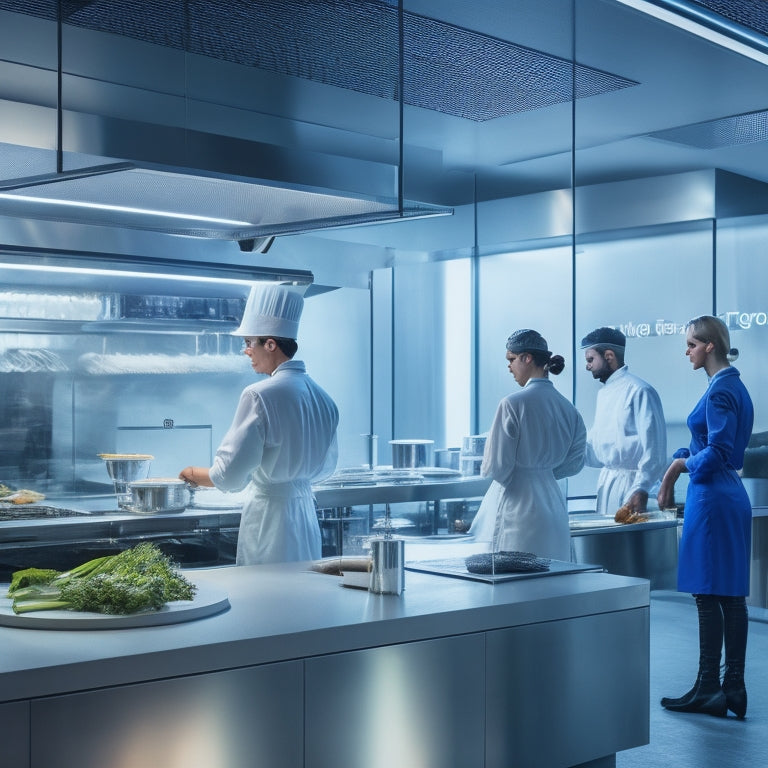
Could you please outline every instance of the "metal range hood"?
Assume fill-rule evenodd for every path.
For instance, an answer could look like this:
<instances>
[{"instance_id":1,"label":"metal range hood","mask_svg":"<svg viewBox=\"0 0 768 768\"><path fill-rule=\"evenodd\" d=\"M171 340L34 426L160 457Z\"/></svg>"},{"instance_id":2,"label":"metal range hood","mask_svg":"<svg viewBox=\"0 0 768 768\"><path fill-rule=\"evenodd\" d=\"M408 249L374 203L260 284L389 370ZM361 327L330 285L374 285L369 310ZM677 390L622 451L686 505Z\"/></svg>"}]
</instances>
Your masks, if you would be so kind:
<instances>
[{"instance_id":1,"label":"metal range hood","mask_svg":"<svg viewBox=\"0 0 768 768\"><path fill-rule=\"evenodd\" d=\"M453 209L421 204L398 205L397 200L379 199L325 190L145 163L123 162L102 165L0 182L0 213L20 219L38 219L151 231L200 238L239 241L243 250L253 250L253 241L315 230L451 214Z\"/></svg>"},{"instance_id":2,"label":"metal range hood","mask_svg":"<svg viewBox=\"0 0 768 768\"><path fill-rule=\"evenodd\" d=\"M259 250L250 242L316 230L453 214L453 209L403 199L401 138L402 104L394 98L398 84L397 12L370 2L377 13L373 29L366 27L356 45L373 57L369 76L384 84L382 94L355 90L357 53L351 52L330 68L342 81L318 82L301 65L308 55L324 62L329 37L307 21L310 36L299 45L289 29L286 47L270 67L252 52L272 47L270 37L304 5L270 2L244 19L234 14L222 31L220 6L212 1L166 5L158 0L122 7L101 0L87 3L50 0L31 4L13 0L0 10L7 45L0 66L0 103L3 113L0 140L0 218L23 223L34 240L34 221L90 225L95 229L154 233L241 243L241 250ZM324 29L337 28L336 4L320 8ZM381 74L378 49L368 51L371 40L383 45L389 69ZM0 239L7 241L18 228L2 224ZM348 11L354 15L369 4L353 2Z\"/></svg>"}]
</instances>

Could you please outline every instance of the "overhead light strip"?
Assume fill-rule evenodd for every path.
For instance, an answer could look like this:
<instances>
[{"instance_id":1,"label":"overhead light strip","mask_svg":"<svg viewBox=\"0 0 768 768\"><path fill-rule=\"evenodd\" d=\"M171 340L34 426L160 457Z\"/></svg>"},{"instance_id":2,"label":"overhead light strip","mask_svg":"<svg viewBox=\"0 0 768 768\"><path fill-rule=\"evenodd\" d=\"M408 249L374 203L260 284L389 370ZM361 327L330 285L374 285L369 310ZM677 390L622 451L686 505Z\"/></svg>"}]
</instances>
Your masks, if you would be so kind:
<instances>
[{"instance_id":1,"label":"overhead light strip","mask_svg":"<svg viewBox=\"0 0 768 768\"><path fill-rule=\"evenodd\" d=\"M274 283L274 280L225 278L191 275L187 274L183 275L164 273L102 268L94 268L82 267L28 264L0 263L0 271L7 270L36 272L74 274L88 276L133 277L154 280L176 281L188 283L195 282L209 284L236 285L249 286L259 283Z\"/></svg>"},{"instance_id":2,"label":"overhead light strip","mask_svg":"<svg viewBox=\"0 0 768 768\"><path fill-rule=\"evenodd\" d=\"M724 48L768 66L768 41L763 37L744 27L737 27L721 17L699 8L694 8L691 4L668 0L662 3L656 3L645 0L615 0L621 4L639 11ZM728 30L721 33L718 29Z\"/></svg>"},{"instance_id":3,"label":"overhead light strip","mask_svg":"<svg viewBox=\"0 0 768 768\"><path fill-rule=\"evenodd\" d=\"M0 199L4 200L31 203L45 205L70 207L130 214L135 214L210 224L241 227L253 227L253 222L217 218L167 211L161 211L123 206L88 202L57 199L5 193L0 192Z\"/></svg>"}]
</instances>

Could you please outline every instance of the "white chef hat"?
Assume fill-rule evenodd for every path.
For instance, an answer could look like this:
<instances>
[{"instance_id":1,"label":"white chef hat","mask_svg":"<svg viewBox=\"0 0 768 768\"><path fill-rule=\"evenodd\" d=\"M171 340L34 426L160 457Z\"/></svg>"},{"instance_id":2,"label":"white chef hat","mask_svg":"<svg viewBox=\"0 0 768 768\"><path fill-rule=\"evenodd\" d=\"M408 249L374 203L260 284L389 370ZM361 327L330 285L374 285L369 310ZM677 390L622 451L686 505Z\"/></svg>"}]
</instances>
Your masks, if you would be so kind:
<instances>
[{"instance_id":1,"label":"white chef hat","mask_svg":"<svg viewBox=\"0 0 768 768\"><path fill-rule=\"evenodd\" d=\"M298 335L299 322L303 308L304 300L300 290L291 286L279 285L258 285L252 287L240 325L232 335L247 337L265 337L265 336L296 339Z\"/></svg>"}]
</instances>

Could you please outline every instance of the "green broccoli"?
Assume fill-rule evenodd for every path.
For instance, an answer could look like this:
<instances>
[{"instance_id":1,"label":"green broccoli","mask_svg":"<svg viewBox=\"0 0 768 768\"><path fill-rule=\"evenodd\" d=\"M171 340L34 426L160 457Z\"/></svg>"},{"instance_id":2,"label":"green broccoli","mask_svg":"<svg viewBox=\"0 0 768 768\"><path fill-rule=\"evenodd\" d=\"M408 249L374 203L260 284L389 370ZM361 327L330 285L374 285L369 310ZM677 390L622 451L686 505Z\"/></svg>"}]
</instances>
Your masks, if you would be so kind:
<instances>
[{"instance_id":1,"label":"green broccoli","mask_svg":"<svg viewBox=\"0 0 768 768\"><path fill-rule=\"evenodd\" d=\"M167 602L193 599L197 588L178 572L176 564L153 544L143 543L117 554L94 559L63 573L52 571L51 578L23 585L21 576L9 589L9 596L13 598L13 611L18 614L34 611L62 609L110 614L129 614L144 610L159 609Z\"/></svg>"}]
</instances>

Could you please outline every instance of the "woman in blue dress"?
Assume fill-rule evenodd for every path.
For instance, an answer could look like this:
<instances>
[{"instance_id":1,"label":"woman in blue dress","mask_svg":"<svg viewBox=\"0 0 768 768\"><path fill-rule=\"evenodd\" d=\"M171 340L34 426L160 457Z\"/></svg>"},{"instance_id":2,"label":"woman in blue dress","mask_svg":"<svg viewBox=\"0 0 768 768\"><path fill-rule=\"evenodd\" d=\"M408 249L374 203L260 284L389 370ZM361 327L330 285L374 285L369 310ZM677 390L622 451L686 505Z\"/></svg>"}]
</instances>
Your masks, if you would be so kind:
<instances>
[{"instance_id":1,"label":"woman in blue dress","mask_svg":"<svg viewBox=\"0 0 768 768\"><path fill-rule=\"evenodd\" d=\"M738 371L729 364L739 353L731 349L728 327L717 317L703 316L690 321L687 326L686 351L695 371L703 367L709 379L707 390L688 417L687 423L691 433L690 449L678 450L664 477L658 496L660 508L674 506L674 483L683 471L689 474L678 566L678 591L692 593L696 601L699 623L699 672L693 688L681 698L662 698L661 705L670 711L700 712L722 717L730 710L740 718L746 714L747 698L744 682L744 669L748 624L745 596L749 594L752 513L749 499L739 476L753 424L753 404ZM721 685L720 661L723 642L725 646L725 670Z\"/></svg>"}]
</instances>

